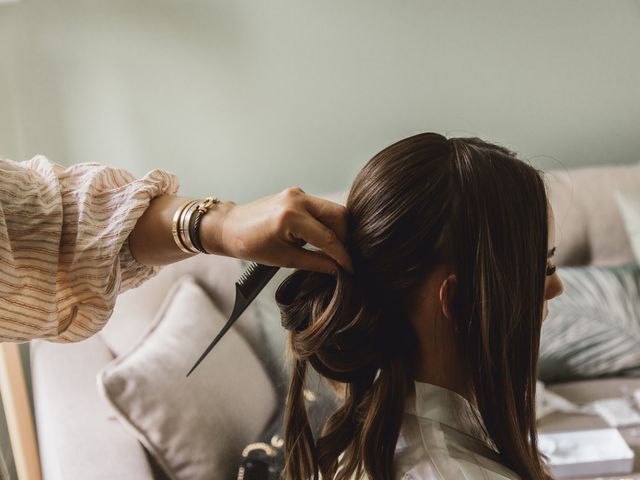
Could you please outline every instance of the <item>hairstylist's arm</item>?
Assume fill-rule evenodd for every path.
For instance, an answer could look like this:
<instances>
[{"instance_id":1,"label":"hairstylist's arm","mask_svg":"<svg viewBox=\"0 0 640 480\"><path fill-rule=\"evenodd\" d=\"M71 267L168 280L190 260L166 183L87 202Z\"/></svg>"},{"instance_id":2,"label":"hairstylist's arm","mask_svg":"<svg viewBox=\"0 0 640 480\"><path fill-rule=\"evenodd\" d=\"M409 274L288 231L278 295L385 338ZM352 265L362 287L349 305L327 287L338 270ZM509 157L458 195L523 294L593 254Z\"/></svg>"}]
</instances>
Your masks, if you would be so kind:
<instances>
[{"instance_id":1,"label":"hairstylist's arm","mask_svg":"<svg viewBox=\"0 0 640 480\"><path fill-rule=\"evenodd\" d=\"M244 205L238 205L231 201L224 201L213 206L203 218L201 226L201 238L203 246L210 253L253 261L264 264L330 273L339 266L352 272L352 265L343 243L346 236L346 211L344 206L319 197L307 194L299 188L290 188ZM186 198L165 195L155 198L137 223L129 238L131 252L138 262L149 265L162 265L178 261L193 255L182 252L175 244L171 231L172 218L177 208L185 202ZM301 247L307 242L321 251L310 251Z\"/></svg>"}]
</instances>

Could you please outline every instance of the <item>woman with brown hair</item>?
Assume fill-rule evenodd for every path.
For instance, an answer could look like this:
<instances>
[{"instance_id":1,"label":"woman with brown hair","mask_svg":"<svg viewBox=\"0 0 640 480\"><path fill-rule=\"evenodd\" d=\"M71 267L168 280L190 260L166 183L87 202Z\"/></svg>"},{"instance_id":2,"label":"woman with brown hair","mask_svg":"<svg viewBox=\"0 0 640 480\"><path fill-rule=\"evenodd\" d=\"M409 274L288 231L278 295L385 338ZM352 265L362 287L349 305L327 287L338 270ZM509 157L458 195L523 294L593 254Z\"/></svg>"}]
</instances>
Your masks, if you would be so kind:
<instances>
[{"instance_id":1,"label":"woman with brown hair","mask_svg":"<svg viewBox=\"0 0 640 480\"><path fill-rule=\"evenodd\" d=\"M542 172L520 160L510 150L475 138L447 138L434 133L424 133L399 141L374 156L355 177L346 202L348 225L346 246L353 263L353 275L341 269L337 276L298 270L284 280L275 293L294 362L285 415L285 480L319 478L341 480L368 478L373 480L478 479L550 479L537 449L535 411L537 361L541 325L547 313L547 301L563 292L563 285L550 262L554 252L555 224ZM319 437L314 439L305 410L303 393L308 364L340 391L344 403L329 417Z\"/></svg>"}]
</instances>

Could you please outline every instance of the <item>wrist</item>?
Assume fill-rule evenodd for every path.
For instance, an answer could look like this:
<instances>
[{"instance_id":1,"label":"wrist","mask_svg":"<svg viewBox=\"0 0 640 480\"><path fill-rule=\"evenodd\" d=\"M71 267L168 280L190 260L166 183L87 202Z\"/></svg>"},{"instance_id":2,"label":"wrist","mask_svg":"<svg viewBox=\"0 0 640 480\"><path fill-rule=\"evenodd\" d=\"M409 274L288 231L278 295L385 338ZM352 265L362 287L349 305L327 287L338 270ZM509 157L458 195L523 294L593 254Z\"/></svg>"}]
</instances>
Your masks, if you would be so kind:
<instances>
[{"instance_id":1,"label":"wrist","mask_svg":"<svg viewBox=\"0 0 640 480\"><path fill-rule=\"evenodd\" d=\"M212 206L206 214L202 218L200 229L200 240L203 247L209 254L223 255L227 255L227 251L223 235L224 223L227 217L229 210L236 204L231 201L223 201Z\"/></svg>"}]
</instances>

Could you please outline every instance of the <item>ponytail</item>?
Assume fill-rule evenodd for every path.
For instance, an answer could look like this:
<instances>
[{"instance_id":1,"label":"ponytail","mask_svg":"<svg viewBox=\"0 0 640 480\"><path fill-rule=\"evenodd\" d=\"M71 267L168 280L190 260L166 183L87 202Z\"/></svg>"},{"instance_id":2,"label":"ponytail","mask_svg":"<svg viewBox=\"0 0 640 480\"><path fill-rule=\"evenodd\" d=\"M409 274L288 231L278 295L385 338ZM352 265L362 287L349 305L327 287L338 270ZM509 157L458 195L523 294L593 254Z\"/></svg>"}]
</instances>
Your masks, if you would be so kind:
<instances>
[{"instance_id":1,"label":"ponytail","mask_svg":"<svg viewBox=\"0 0 640 480\"><path fill-rule=\"evenodd\" d=\"M407 355L415 338L410 329L408 320L398 313L391 319L389 311L368 300L364 282L356 282L348 273L340 272L335 276L316 272L296 271L281 284L276 293L276 300L281 311L283 326L289 331L288 344L294 366L285 409L285 458L284 480L317 479L319 471L325 479L345 480L365 473L372 478L384 480L391 479L395 446L399 433L409 381ZM345 384L344 402L327 420L317 441L313 437L305 407L303 394L307 363L327 379Z\"/></svg>"}]
</instances>

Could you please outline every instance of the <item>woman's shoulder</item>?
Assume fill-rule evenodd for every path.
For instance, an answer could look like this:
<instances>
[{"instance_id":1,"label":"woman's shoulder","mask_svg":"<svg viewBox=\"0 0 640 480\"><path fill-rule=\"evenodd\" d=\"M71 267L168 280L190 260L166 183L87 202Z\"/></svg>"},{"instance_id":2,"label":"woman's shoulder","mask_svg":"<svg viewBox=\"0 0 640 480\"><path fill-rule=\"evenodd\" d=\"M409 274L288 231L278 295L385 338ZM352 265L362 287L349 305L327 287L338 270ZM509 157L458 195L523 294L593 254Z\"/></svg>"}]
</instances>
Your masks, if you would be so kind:
<instances>
[{"instance_id":1,"label":"woman's shoulder","mask_svg":"<svg viewBox=\"0 0 640 480\"><path fill-rule=\"evenodd\" d=\"M406 471L400 470L394 480L518 480L510 471L484 466L476 462L464 459L458 459L452 458L447 461L449 465L436 465L426 460Z\"/></svg>"},{"instance_id":2,"label":"woman's shoulder","mask_svg":"<svg viewBox=\"0 0 640 480\"><path fill-rule=\"evenodd\" d=\"M483 461L480 459L473 460L469 459L451 457L446 461L447 465L437 465L429 459L420 460L419 463L408 468L398 465L394 476L394 480L518 480L518 477L513 475L513 473L500 465L483 465ZM367 476L357 477L353 475L350 480L372 480ZM322 474L318 480L323 480Z\"/></svg>"},{"instance_id":3,"label":"woman's shoulder","mask_svg":"<svg viewBox=\"0 0 640 480\"><path fill-rule=\"evenodd\" d=\"M397 444L394 459L396 474L393 480L518 480L518 476L503 464L498 454L478 438L440 423L424 418L414 420L405 424Z\"/></svg>"},{"instance_id":4,"label":"woman's shoulder","mask_svg":"<svg viewBox=\"0 0 640 480\"><path fill-rule=\"evenodd\" d=\"M419 426L413 422L409 426L405 424L397 443L394 458L394 480L519 480L518 476L500 462L497 453L489 448L477 439L436 422L423 418ZM373 480L366 476L357 477L353 475L350 480Z\"/></svg>"}]
</instances>

